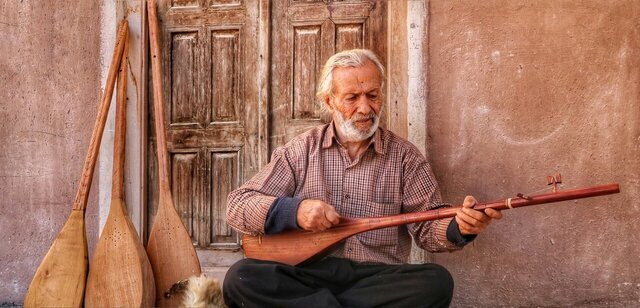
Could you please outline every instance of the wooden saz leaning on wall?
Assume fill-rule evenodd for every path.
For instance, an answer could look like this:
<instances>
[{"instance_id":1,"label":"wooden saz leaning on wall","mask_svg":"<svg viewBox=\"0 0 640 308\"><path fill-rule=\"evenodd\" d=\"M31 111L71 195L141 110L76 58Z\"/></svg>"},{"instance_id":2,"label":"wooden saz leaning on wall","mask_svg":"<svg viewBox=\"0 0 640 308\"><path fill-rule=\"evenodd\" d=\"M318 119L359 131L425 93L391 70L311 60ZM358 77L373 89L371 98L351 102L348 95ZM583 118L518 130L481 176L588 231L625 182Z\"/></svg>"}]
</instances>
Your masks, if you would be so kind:
<instances>
[{"instance_id":1,"label":"wooden saz leaning on wall","mask_svg":"<svg viewBox=\"0 0 640 308\"><path fill-rule=\"evenodd\" d=\"M112 96L116 78L128 32L128 24L126 20L119 23L117 40L108 74L105 91L100 104L90 143L78 189L70 216L55 240L38 268L30 285L24 300L24 307L82 307L88 266L88 252L84 217L96 162Z\"/></svg>"},{"instance_id":2,"label":"wooden saz leaning on wall","mask_svg":"<svg viewBox=\"0 0 640 308\"><path fill-rule=\"evenodd\" d=\"M155 302L155 286L151 266L143 245L127 213L123 192L124 184L124 173L126 125L128 42L126 39L118 79L116 106L116 125L115 129L111 202L109 214L97 244L90 266L85 297L85 306L90 307L152 307Z\"/></svg>"},{"instance_id":3,"label":"wooden saz leaning on wall","mask_svg":"<svg viewBox=\"0 0 640 308\"><path fill-rule=\"evenodd\" d=\"M164 100L162 86L162 66L159 38L159 28L157 14L157 4L155 0L149 0L147 9L149 24L149 32L153 86L153 101L158 163L159 187L158 209L151 229L147 247L147 251L153 270L156 287L156 306L165 307L175 307L182 301L181 296L172 296L177 293L169 292L176 283L192 276L199 276L201 272L200 264L194 247L188 233L175 209L170 188L169 173L169 165L165 134L164 115Z\"/></svg>"}]
</instances>

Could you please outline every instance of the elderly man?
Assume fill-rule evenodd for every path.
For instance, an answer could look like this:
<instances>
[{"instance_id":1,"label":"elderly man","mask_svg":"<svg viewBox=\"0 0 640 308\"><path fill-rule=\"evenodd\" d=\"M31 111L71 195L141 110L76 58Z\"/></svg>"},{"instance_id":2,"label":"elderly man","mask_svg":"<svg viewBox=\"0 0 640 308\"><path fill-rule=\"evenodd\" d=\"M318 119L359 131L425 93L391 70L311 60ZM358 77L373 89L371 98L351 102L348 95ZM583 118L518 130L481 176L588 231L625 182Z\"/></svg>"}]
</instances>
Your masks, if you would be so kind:
<instances>
[{"instance_id":1,"label":"elderly man","mask_svg":"<svg viewBox=\"0 0 640 308\"><path fill-rule=\"evenodd\" d=\"M240 232L252 234L271 234L293 229L321 232L339 223L341 217L370 217L428 210L449 205L442 202L429 162L411 143L378 126L380 113L383 105L384 69L375 54L368 50L357 49L340 52L328 60L321 74L317 97L332 116L332 123L314 128L294 138L284 146L275 150L270 163L254 177L228 196L228 223ZM418 246L432 252L458 250L474 239L491 221L502 217L500 212L490 209L481 212L472 209L476 199L468 195L455 218L451 218L365 232L348 239L323 260L295 267L275 262L245 259L233 265L228 272L223 285L226 305L234 307L448 307L453 293L453 279L447 270L437 264L407 264L412 238Z\"/></svg>"}]
</instances>

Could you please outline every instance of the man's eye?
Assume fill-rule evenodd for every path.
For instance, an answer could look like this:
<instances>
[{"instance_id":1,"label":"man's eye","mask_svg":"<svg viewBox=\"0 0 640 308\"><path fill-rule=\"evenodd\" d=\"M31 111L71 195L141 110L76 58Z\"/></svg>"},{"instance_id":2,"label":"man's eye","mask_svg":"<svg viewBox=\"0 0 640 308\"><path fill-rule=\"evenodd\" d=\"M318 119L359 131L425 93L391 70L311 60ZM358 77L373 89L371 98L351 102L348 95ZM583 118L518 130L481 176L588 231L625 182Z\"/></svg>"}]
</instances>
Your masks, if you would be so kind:
<instances>
[{"instance_id":1,"label":"man's eye","mask_svg":"<svg viewBox=\"0 0 640 308\"><path fill-rule=\"evenodd\" d=\"M378 97L378 95L376 94L367 94L367 97L372 100L377 99Z\"/></svg>"},{"instance_id":2,"label":"man's eye","mask_svg":"<svg viewBox=\"0 0 640 308\"><path fill-rule=\"evenodd\" d=\"M344 98L348 101L355 101L355 96L350 96L348 97Z\"/></svg>"}]
</instances>

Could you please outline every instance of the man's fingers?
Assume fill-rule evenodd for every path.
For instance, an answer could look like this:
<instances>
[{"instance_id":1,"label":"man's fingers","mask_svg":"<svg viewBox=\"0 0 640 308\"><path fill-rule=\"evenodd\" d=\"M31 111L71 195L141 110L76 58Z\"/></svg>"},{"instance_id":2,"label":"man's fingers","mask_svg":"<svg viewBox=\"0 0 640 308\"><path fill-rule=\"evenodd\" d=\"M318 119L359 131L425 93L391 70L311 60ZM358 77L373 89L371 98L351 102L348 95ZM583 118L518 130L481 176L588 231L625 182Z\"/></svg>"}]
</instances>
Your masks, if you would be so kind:
<instances>
[{"instance_id":1,"label":"man's fingers","mask_svg":"<svg viewBox=\"0 0 640 308\"><path fill-rule=\"evenodd\" d=\"M474 219L481 222L486 222L490 221L490 217L484 213L480 211L474 210L470 208L463 208L465 207L461 208L461 212Z\"/></svg>"},{"instance_id":2,"label":"man's fingers","mask_svg":"<svg viewBox=\"0 0 640 308\"><path fill-rule=\"evenodd\" d=\"M472 225L468 223L460 217L456 216L455 218L457 223L458 223L458 227L462 235L469 234L477 234L483 231L479 228Z\"/></svg>"},{"instance_id":3,"label":"man's fingers","mask_svg":"<svg viewBox=\"0 0 640 308\"><path fill-rule=\"evenodd\" d=\"M333 225L324 217L324 213L320 212L314 215L312 219L309 220L309 230L314 231L322 231L331 227Z\"/></svg>"},{"instance_id":4,"label":"man's fingers","mask_svg":"<svg viewBox=\"0 0 640 308\"><path fill-rule=\"evenodd\" d=\"M472 196L466 196L463 202L463 205L461 205L465 208L470 208L474 206L477 202L477 200Z\"/></svg>"},{"instance_id":5,"label":"man's fingers","mask_svg":"<svg viewBox=\"0 0 640 308\"><path fill-rule=\"evenodd\" d=\"M325 204L324 210L325 218L333 225L338 224L340 221L340 216L336 211L334 207L328 204Z\"/></svg>"},{"instance_id":6,"label":"man's fingers","mask_svg":"<svg viewBox=\"0 0 640 308\"><path fill-rule=\"evenodd\" d=\"M333 225L335 225L339 223L340 221L340 215L332 208L329 209L331 210L325 210L325 215L327 220Z\"/></svg>"},{"instance_id":7,"label":"man's fingers","mask_svg":"<svg viewBox=\"0 0 640 308\"><path fill-rule=\"evenodd\" d=\"M475 216L470 215L472 214L476 215L472 211L471 213L467 212L468 209L464 208L461 208L457 213L456 217L460 218L462 220L466 223L471 226L478 227L482 226L485 222L484 221L479 219ZM483 213L482 216L486 216Z\"/></svg>"},{"instance_id":8,"label":"man's fingers","mask_svg":"<svg viewBox=\"0 0 640 308\"><path fill-rule=\"evenodd\" d=\"M472 196L466 196L463 203L462 207L457 210L455 219L458 224L460 232L464 235L467 234L478 234L481 232L491 223L492 219L501 219L503 214L499 211L494 209L488 208L482 211L473 209L473 206L477 205L477 200Z\"/></svg>"},{"instance_id":9,"label":"man's fingers","mask_svg":"<svg viewBox=\"0 0 640 308\"><path fill-rule=\"evenodd\" d=\"M298 209L297 218L297 223L302 229L315 232L325 230L340 222L340 216L332 206L320 200L316 200L306 199L301 202Z\"/></svg>"},{"instance_id":10,"label":"man's fingers","mask_svg":"<svg viewBox=\"0 0 640 308\"><path fill-rule=\"evenodd\" d=\"M340 216L339 215L331 205L325 204L322 215L323 216L319 218L321 226L320 231L322 231L328 229L339 222L340 220Z\"/></svg>"},{"instance_id":11,"label":"man's fingers","mask_svg":"<svg viewBox=\"0 0 640 308\"><path fill-rule=\"evenodd\" d=\"M329 228L333 225L332 224L329 220L323 219L322 219L321 223L320 223L323 228L322 230L324 230Z\"/></svg>"},{"instance_id":12,"label":"man's fingers","mask_svg":"<svg viewBox=\"0 0 640 308\"><path fill-rule=\"evenodd\" d=\"M493 219L497 219L498 220L502 218L503 216L502 212L494 209L488 208L484 210L485 214Z\"/></svg>"}]
</instances>

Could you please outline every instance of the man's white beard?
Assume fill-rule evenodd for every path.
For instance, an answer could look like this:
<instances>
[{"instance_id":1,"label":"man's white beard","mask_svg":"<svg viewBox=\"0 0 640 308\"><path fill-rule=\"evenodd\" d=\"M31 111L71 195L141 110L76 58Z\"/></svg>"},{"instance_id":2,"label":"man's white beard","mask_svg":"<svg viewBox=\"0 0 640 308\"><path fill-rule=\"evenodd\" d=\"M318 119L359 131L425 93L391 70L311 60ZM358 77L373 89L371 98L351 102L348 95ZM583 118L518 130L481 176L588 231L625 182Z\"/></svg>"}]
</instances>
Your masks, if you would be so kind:
<instances>
[{"instance_id":1,"label":"man's white beard","mask_svg":"<svg viewBox=\"0 0 640 308\"><path fill-rule=\"evenodd\" d=\"M369 138L374 134L378 127L379 123L379 117L372 110L368 115L364 115L354 114L352 118L346 121L342 114L339 110L335 110L336 114L336 124L338 124L343 137L345 142L356 142L363 141ZM359 120L364 120L367 119L373 119L373 123L369 129L365 131L358 129L355 122Z\"/></svg>"}]
</instances>

